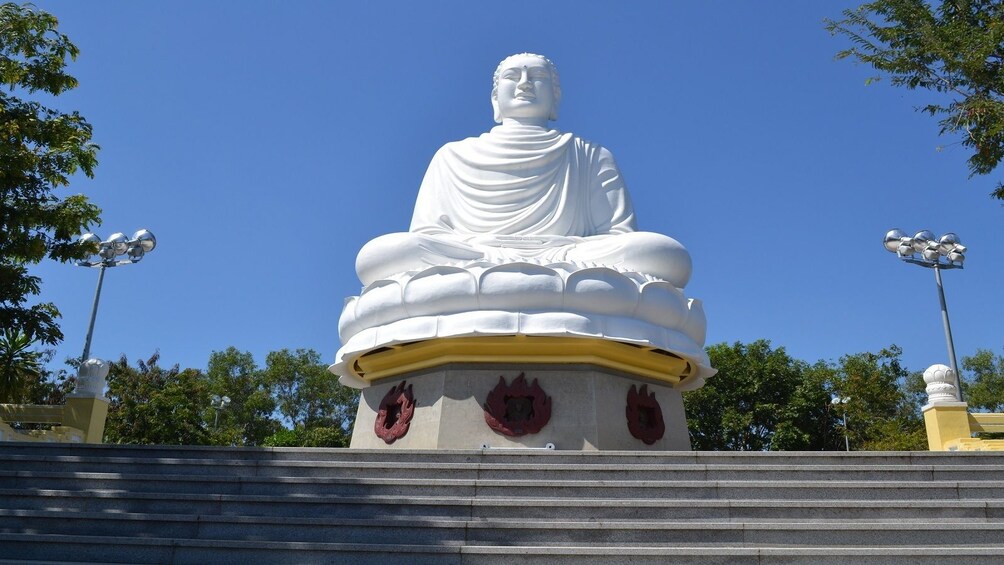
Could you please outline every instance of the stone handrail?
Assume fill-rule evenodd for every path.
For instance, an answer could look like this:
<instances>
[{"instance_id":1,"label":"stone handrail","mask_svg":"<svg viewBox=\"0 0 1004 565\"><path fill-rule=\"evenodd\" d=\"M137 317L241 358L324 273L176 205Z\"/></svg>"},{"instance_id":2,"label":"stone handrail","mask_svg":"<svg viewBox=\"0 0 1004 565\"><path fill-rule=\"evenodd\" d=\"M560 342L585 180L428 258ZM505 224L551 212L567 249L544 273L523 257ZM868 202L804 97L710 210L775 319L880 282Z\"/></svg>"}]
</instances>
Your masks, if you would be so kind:
<instances>
[{"instance_id":1,"label":"stone handrail","mask_svg":"<svg viewBox=\"0 0 1004 565\"><path fill-rule=\"evenodd\" d=\"M64 406L39 405L0 404L0 421L9 422L17 422L29 424L62 424L64 419Z\"/></svg>"},{"instance_id":2,"label":"stone handrail","mask_svg":"<svg viewBox=\"0 0 1004 565\"><path fill-rule=\"evenodd\" d=\"M1004 432L1004 413L970 413L969 416L970 427L973 432L979 432L1000 433Z\"/></svg>"}]
</instances>

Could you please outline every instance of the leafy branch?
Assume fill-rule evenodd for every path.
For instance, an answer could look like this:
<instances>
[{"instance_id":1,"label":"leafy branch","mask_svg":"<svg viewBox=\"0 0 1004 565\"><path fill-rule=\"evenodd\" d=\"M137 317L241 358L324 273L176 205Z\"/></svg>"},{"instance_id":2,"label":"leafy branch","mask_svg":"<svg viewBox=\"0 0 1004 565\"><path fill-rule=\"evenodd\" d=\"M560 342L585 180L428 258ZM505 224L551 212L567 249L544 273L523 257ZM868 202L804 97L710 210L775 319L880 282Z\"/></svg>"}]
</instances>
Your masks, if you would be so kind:
<instances>
[{"instance_id":1,"label":"leafy branch","mask_svg":"<svg viewBox=\"0 0 1004 565\"><path fill-rule=\"evenodd\" d=\"M970 176L991 174L1004 158L1004 0L944 0L939 6L920 0L877 0L843 12L841 20L825 20L825 27L831 34L845 36L853 45L837 53L837 59L849 58L868 65L889 76L892 84L910 89L922 89L950 95L948 104L932 103L917 109L938 119L941 135L960 134L960 144L973 152L968 159ZM993 198L1004 199L1004 183L998 183L992 194Z\"/></svg>"}]
</instances>

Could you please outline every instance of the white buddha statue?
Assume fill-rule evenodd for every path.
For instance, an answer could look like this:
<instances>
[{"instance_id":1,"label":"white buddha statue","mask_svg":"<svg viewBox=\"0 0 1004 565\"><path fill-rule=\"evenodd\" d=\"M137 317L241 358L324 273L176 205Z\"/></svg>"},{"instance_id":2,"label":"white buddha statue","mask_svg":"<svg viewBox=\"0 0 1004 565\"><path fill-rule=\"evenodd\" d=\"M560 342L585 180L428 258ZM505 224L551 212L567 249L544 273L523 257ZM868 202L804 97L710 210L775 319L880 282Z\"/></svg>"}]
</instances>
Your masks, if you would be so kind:
<instances>
[{"instance_id":1,"label":"white buddha statue","mask_svg":"<svg viewBox=\"0 0 1004 565\"><path fill-rule=\"evenodd\" d=\"M637 231L632 204L611 153L602 147L570 134L547 128L549 120L556 120L561 94L558 76L553 64L543 56L526 53L509 56L496 69L491 97L498 126L478 137L446 144L435 154L420 188L409 232L384 235L367 243L357 256L356 271L364 285L402 273L421 270L436 265L461 265L481 261L498 264L526 261L600 265L662 279L682 290L691 275L691 259L685 248L674 239L660 234Z\"/></svg>"}]
</instances>

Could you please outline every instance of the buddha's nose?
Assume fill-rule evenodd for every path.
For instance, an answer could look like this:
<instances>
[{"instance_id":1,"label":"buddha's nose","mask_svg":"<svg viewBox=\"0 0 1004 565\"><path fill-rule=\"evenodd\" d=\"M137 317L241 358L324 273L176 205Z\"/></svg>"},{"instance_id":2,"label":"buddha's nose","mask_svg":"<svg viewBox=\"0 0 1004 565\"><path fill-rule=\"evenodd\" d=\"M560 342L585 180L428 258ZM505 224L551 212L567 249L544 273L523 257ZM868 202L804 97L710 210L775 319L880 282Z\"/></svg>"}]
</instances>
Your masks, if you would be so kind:
<instances>
[{"instance_id":1,"label":"buddha's nose","mask_svg":"<svg viewBox=\"0 0 1004 565\"><path fill-rule=\"evenodd\" d=\"M525 69L521 74L520 80L517 84L517 88L525 90L533 88L533 83L529 81L528 73Z\"/></svg>"}]
</instances>

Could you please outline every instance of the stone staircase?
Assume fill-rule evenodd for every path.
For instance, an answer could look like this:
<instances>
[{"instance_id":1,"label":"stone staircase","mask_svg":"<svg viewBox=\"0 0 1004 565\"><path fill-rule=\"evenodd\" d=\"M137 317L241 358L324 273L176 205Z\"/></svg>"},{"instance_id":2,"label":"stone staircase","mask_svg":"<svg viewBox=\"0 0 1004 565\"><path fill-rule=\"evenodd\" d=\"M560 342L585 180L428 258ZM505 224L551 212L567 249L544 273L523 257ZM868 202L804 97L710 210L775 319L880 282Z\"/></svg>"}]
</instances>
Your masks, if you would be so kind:
<instances>
[{"instance_id":1,"label":"stone staircase","mask_svg":"<svg viewBox=\"0 0 1004 565\"><path fill-rule=\"evenodd\" d=\"M0 561L172 563L636 563L830 563L1001 562L1004 558L1004 453L798 453L578 452L515 450L428 451L72 445L0 442Z\"/></svg>"}]
</instances>

